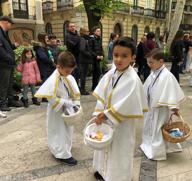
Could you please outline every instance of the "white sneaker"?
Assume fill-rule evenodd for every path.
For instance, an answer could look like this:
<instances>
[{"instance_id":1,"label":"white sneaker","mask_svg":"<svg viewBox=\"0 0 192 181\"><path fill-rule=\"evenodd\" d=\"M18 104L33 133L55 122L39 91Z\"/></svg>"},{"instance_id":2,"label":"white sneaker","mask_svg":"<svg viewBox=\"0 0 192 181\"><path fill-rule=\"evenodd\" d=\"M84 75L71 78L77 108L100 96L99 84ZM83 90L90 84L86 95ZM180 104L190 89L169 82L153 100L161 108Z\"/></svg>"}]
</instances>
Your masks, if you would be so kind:
<instances>
[{"instance_id":1,"label":"white sneaker","mask_svg":"<svg viewBox=\"0 0 192 181\"><path fill-rule=\"evenodd\" d=\"M0 117L5 118L8 116L4 113L0 111Z\"/></svg>"}]
</instances>

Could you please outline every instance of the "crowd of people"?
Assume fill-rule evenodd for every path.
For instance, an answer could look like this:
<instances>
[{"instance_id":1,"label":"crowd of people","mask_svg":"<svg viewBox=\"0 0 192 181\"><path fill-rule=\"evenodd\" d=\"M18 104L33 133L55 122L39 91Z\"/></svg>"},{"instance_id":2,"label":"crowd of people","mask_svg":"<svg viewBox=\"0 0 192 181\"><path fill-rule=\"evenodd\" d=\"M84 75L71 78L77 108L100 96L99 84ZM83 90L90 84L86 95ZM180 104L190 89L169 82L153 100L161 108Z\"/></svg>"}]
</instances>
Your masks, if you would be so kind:
<instances>
[{"instance_id":1,"label":"crowd of people","mask_svg":"<svg viewBox=\"0 0 192 181\"><path fill-rule=\"evenodd\" d=\"M33 43L33 49L24 49L19 63L16 69L22 73L22 81L23 91L21 100L16 99L12 88L13 80L13 73L16 66L14 50L19 44L12 45L7 33L13 23L9 17L4 16L0 18L0 50L1 54L0 65L0 112L0 116L5 116L3 111L10 111L10 107L29 106L28 97L28 89L31 88L32 98L33 105L41 105L37 98L48 102L47 127L48 145L51 152L55 158L67 164L72 166L77 164L77 160L73 157L71 152L72 146L73 126L66 125L61 116L64 110L68 110L69 115L75 113L75 107L80 107L80 94L85 95L89 94L85 87L89 64L92 65L92 91L97 100L93 116L96 124L99 125L107 121L114 129L113 141L107 149L94 151L93 166L95 171L94 175L96 179L102 179L106 181L131 181L133 169L134 148L135 142L135 122L144 118L144 122L141 149L148 159L157 160L166 160L166 152L182 151L181 144L169 144L163 139L161 128L168 119L172 113L178 116L180 103L185 100L184 94L179 84L179 73L183 73L184 70L189 71L189 66L191 62L191 36L178 31L171 45L170 52L172 63L171 72L165 67L165 44L164 37L160 36L159 40L155 42L155 34L151 32L144 34L136 50L136 44L132 38L128 37L120 37L118 35L111 33L108 50L108 62L113 64L112 68L101 78L101 62L104 58L104 53L101 38L101 31L100 27L93 27L91 36L87 28L80 28L80 36L74 23L69 23L69 27L66 39L66 43L67 51L62 52L58 49L56 36L52 34L40 33L38 36L38 43ZM138 67L138 72L132 67L135 60ZM42 85L37 92L35 86L40 83Z\"/></svg>"}]
</instances>

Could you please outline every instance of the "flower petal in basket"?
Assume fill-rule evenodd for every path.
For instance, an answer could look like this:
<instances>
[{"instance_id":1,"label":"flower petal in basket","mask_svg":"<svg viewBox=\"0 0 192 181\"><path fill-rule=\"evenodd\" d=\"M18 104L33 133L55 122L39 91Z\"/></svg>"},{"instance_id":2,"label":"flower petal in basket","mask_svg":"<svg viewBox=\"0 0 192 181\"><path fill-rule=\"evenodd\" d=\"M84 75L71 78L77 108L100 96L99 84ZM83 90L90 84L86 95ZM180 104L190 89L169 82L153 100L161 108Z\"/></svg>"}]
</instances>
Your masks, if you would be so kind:
<instances>
[{"instance_id":1,"label":"flower petal in basket","mask_svg":"<svg viewBox=\"0 0 192 181\"><path fill-rule=\"evenodd\" d=\"M96 123L94 123L93 119L89 121L85 128L84 135L84 141L86 145L96 150L99 150L104 149L110 145L112 141L113 137L113 128L107 124L106 123L102 123L102 124L98 126ZM98 130L103 133L103 137L101 141L94 139L93 140L90 136L93 132L97 131Z\"/></svg>"}]
</instances>

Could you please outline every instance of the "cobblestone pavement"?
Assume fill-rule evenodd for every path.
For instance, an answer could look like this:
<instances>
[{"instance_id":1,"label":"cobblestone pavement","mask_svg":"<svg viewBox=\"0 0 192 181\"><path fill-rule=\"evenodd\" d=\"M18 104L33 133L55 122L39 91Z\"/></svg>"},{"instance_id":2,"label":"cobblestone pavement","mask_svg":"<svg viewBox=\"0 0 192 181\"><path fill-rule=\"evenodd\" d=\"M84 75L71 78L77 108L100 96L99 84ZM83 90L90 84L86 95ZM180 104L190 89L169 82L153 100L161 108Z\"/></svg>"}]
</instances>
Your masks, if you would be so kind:
<instances>
[{"instance_id":1,"label":"cobblestone pavement","mask_svg":"<svg viewBox=\"0 0 192 181\"><path fill-rule=\"evenodd\" d=\"M72 152L74 157L79 161L77 166L71 167L64 165L53 158L47 147L47 141L45 125L46 107L46 103L41 104L39 107L32 105L28 108L24 108L14 109L8 113L8 118L0 118L0 181L28 181L26 180L40 181L96 181L93 177L92 162L93 151L84 145L83 140L83 129L86 123L90 118L95 105L95 99L91 96L82 96L82 103L85 116L83 120L75 127ZM138 148L141 141L142 122L137 122L136 138L136 145L134 161L134 170L133 181L192 181L192 137L187 140L183 145L184 150L180 153L169 154L167 160L159 162L147 160ZM192 126L191 112L192 98L191 100L192 90L188 85L189 74L181 75L182 88L185 92L187 99L181 106L181 113L184 119Z\"/></svg>"}]
</instances>

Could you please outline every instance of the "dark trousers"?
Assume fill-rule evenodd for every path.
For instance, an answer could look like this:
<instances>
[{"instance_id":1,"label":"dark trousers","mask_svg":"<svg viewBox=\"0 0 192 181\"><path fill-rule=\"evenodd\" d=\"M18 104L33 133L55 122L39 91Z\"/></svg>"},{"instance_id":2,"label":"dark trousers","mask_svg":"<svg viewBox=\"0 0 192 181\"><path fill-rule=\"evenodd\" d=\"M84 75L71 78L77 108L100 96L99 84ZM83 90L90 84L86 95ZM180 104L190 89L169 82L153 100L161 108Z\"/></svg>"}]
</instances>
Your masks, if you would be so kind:
<instances>
[{"instance_id":1,"label":"dark trousers","mask_svg":"<svg viewBox=\"0 0 192 181\"><path fill-rule=\"evenodd\" d=\"M96 87L99 81L101 75L101 71L100 62L101 61L95 60L94 61L92 69L93 69L92 72L93 70L92 84L92 89L93 91Z\"/></svg>"},{"instance_id":2,"label":"dark trousers","mask_svg":"<svg viewBox=\"0 0 192 181\"><path fill-rule=\"evenodd\" d=\"M149 66L146 64L145 63L143 69L144 81L145 81L150 74L151 70Z\"/></svg>"},{"instance_id":3,"label":"dark trousers","mask_svg":"<svg viewBox=\"0 0 192 181\"><path fill-rule=\"evenodd\" d=\"M72 74L74 77L77 83L78 87L79 87L80 71L80 67L78 63L76 67L73 71Z\"/></svg>"},{"instance_id":4,"label":"dark trousers","mask_svg":"<svg viewBox=\"0 0 192 181\"><path fill-rule=\"evenodd\" d=\"M80 64L80 85L81 91L85 91L86 78L87 76L89 64Z\"/></svg>"},{"instance_id":5,"label":"dark trousers","mask_svg":"<svg viewBox=\"0 0 192 181\"><path fill-rule=\"evenodd\" d=\"M14 92L13 91L13 87L12 89L13 84L14 76L13 78L14 68L2 67L0 67L0 106L7 104L7 98L11 100L12 99L13 99Z\"/></svg>"},{"instance_id":6,"label":"dark trousers","mask_svg":"<svg viewBox=\"0 0 192 181\"><path fill-rule=\"evenodd\" d=\"M171 70L170 70L173 75L174 75L178 82L179 84L179 71L180 67L177 63L173 62L171 68Z\"/></svg>"}]
</instances>

